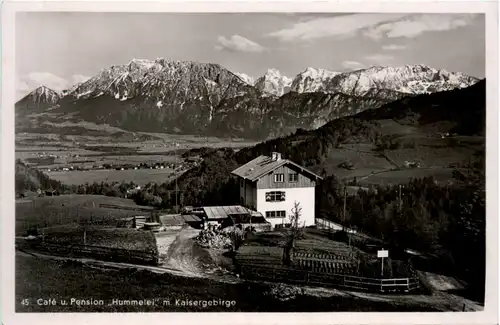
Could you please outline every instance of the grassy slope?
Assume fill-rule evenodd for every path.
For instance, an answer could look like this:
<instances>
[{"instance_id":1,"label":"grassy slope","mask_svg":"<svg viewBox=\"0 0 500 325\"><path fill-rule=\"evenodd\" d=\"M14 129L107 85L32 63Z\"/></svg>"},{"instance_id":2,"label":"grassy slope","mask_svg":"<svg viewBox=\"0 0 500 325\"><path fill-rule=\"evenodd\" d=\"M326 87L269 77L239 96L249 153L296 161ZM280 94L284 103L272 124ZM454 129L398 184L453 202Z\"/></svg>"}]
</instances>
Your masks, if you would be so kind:
<instances>
[{"instance_id":1,"label":"grassy slope","mask_svg":"<svg viewBox=\"0 0 500 325\"><path fill-rule=\"evenodd\" d=\"M436 311L435 307L428 303L413 303L402 301L372 301L345 296L337 296L322 298L305 295L299 295L294 299L284 302L278 300L267 294L270 288L268 284L247 282L231 284L205 279L181 277L165 274L156 274L146 271L124 270L106 270L87 267L80 263L51 260L45 260L18 254L16 258L16 312L140 312L211 311L239 311L254 312L258 311L277 312L291 311L295 312L344 311ZM70 300L71 298L82 299L103 299L107 303L112 299L152 299L167 300L171 302L170 306L162 306L161 303L153 307L142 306L57 306L49 307L35 305L37 297L46 297ZM175 299L204 300L236 300L236 305L230 308L222 307L205 308L201 307L184 307L175 305ZM28 297L31 301L30 306L24 306L19 303Z\"/></svg>"}]
</instances>

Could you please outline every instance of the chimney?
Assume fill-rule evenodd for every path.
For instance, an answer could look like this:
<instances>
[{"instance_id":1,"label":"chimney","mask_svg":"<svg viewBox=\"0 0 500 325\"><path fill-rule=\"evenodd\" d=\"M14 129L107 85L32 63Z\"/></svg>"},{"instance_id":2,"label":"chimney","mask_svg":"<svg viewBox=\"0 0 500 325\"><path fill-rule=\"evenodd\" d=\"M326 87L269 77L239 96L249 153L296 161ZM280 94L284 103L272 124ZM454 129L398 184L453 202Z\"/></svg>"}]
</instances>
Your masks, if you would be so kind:
<instances>
[{"instance_id":1,"label":"chimney","mask_svg":"<svg viewBox=\"0 0 500 325\"><path fill-rule=\"evenodd\" d=\"M281 159L281 154L277 152L273 152L272 155L272 160L275 161L280 161Z\"/></svg>"}]
</instances>

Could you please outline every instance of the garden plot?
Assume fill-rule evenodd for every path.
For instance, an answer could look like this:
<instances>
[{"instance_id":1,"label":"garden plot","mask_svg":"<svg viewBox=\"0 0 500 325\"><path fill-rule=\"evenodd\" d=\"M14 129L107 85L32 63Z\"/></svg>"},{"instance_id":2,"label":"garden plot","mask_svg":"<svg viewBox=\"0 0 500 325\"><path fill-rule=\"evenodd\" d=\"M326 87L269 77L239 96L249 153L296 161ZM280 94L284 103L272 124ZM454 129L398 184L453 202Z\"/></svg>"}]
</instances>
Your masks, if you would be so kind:
<instances>
[{"instance_id":1,"label":"garden plot","mask_svg":"<svg viewBox=\"0 0 500 325\"><path fill-rule=\"evenodd\" d=\"M136 251L152 252L156 251L156 241L154 236L151 232L122 228L86 227L75 224L62 226L43 229L43 237L45 242L72 245L85 245Z\"/></svg>"}]
</instances>

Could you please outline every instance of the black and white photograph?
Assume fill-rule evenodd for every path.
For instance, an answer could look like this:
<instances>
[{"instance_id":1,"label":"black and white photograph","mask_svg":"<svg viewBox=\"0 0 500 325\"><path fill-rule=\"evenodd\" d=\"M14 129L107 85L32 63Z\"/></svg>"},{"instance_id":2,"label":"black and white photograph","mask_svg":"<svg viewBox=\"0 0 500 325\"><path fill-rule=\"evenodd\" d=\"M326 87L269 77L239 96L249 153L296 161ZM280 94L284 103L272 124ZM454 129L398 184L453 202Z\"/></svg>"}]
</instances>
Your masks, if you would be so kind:
<instances>
[{"instance_id":1,"label":"black and white photograph","mask_svg":"<svg viewBox=\"0 0 500 325\"><path fill-rule=\"evenodd\" d=\"M13 102L15 152L1 154L12 163L13 214L9 214L14 252L13 298L14 313L281 312L455 312L467 314L485 311L487 259L487 231L486 194L487 84L487 14L483 12L303 12L167 12L30 10L15 12Z\"/></svg>"}]
</instances>

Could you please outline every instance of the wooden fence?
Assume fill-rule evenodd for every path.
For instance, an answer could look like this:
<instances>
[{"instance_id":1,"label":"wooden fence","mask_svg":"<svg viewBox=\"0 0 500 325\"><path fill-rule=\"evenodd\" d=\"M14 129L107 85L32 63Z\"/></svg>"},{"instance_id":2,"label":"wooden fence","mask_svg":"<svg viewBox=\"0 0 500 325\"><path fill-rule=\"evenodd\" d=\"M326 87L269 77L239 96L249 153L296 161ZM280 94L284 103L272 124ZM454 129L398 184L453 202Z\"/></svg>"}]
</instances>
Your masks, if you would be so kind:
<instances>
[{"instance_id":1,"label":"wooden fence","mask_svg":"<svg viewBox=\"0 0 500 325\"><path fill-rule=\"evenodd\" d=\"M387 279L360 277L342 274L315 272L286 267L285 266L277 267L271 267L260 265L245 264L240 266L240 272L243 278L258 280L257 279L290 283L307 284L328 287L338 287L363 291L380 292L409 292L417 290L420 286L417 278L399 278Z\"/></svg>"},{"instance_id":2,"label":"wooden fence","mask_svg":"<svg viewBox=\"0 0 500 325\"><path fill-rule=\"evenodd\" d=\"M153 251L132 250L100 246L77 244L64 244L51 242L29 241L24 240L22 241L16 241L16 247L23 249L30 249L56 255L75 257L87 257L116 262L125 262L152 265L158 265L158 253Z\"/></svg>"}]
</instances>

